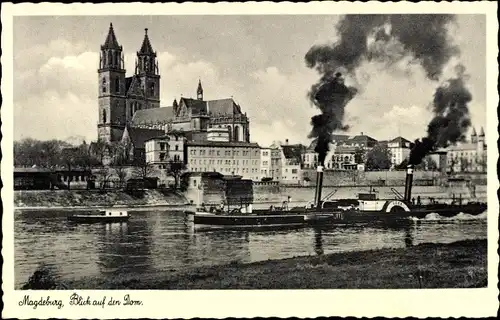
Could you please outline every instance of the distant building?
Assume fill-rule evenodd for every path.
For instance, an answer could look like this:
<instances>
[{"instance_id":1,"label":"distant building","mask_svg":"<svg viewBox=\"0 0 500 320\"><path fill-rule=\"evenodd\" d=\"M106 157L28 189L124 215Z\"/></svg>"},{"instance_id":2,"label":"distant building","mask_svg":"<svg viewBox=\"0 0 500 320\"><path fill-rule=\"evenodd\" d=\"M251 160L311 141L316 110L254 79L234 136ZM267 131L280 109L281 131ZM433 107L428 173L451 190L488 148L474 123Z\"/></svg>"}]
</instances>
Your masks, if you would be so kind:
<instances>
[{"instance_id":1,"label":"distant building","mask_svg":"<svg viewBox=\"0 0 500 320\"><path fill-rule=\"evenodd\" d=\"M326 170L330 169L337 170L356 170L357 166L354 155L358 149L364 150L365 152L371 149L378 143L377 140L361 132L361 134L352 137L345 135L332 135L332 142L330 145L330 149L325 159L324 165ZM315 169L318 164L318 155L315 150L316 144L316 140L313 140L309 146L307 147L302 155L303 165L304 168Z\"/></svg>"},{"instance_id":2,"label":"distant building","mask_svg":"<svg viewBox=\"0 0 500 320\"><path fill-rule=\"evenodd\" d=\"M355 160L355 156L357 148L352 146L337 146L329 155L327 165L327 169L348 170L357 170L357 164Z\"/></svg>"},{"instance_id":3,"label":"distant building","mask_svg":"<svg viewBox=\"0 0 500 320\"><path fill-rule=\"evenodd\" d=\"M287 138L284 145L276 141L271 147L272 151L271 155L272 161L272 167L274 174L279 175L276 180L277 180L285 184L302 184L302 156L306 149L306 147L300 144L289 144L288 140Z\"/></svg>"},{"instance_id":4,"label":"distant building","mask_svg":"<svg viewBox=\"0 0 500 320\"><path fill-rule=\"evenodd\" d=\"M404 160L408 158L410 153L411 143L410 141L400 136L387 142L387 147L391 155L391 160L392 168L401 164Z\"/></svg>"},{"instance_id":5,"label":"distant building","mask_svg":"<svg viewBox=\"0 0 500 320\"><path fill-rule=\"evenodd\" d=\"M184 162L185 137L181 135L168 134L163 136L153 137L145 142L145 154L146 162L154 166L158 166L159 169L167 169L170 162Z\"/></svg>"},{"instance_id":6,"label":"distant building","mask_svg":"<svg viewBox=\"0 0 500 320\"><path fill-rule=\"evenodd\" d=\"M272 178L271 153L271 148L261 148L260 151L260 180L264 179L265 178Z\"/></svg>"},{"instance_id":7,"label":"distant building","mask_svg":"<svg viewBox=\"0 0 500 320\"><path fill-rule=\"evenodd\" d=\"M484 130L482 127L478 136L474 127L471 135L470 142L457 144L446 149L447 153L447 162L449 171L458 172L486 172L487 154L487 146L485 142L485 135Z\"/></svg>"},{"instance_id":8,"label":"distant building","mask_svg":"<svg viewBox=\"0 0 500 320\"><path fill-rule=\"evenodd\" d=\"M256 181L260 180L260 148L258 144L254 143L227 141L188 141L186 144L187 167L189 172L218 172L224 175L236 175L241 176L245 179L250 179Z\"/></svg>"},{"instance_id":9,"label":"distant building","mask_svg":"<svg viewBox=\"0 0 500 320\"><path fill-rule=\"evenodd\" d=\"M128 156L129 160L139 163L143 163L146 159L146 155L145 142L153 138L161 136L165 131L154 129L148 129L131 127L127 126L123 134L121 141L122 144L127 147Z\"/></svg>"}]
</instances>

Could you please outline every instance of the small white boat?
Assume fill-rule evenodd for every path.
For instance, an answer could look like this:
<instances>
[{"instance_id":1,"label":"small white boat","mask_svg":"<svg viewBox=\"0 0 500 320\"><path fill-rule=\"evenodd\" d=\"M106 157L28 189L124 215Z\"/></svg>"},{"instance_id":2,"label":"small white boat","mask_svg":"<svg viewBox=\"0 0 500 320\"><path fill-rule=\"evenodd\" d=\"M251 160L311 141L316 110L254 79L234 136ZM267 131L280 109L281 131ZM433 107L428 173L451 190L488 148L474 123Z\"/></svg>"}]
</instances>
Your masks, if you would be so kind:
<instances>
[{"instance_id":1,"label":"small white boat","mask_svg":"<svg viewBox=\"0 0 500 320\"><path fill-rule=\"evenodd\" d=\"M107 209L101 210L95 214L79 214L68 216L68 220L71 221L85 223L105 223L120 222L124 222L129 220L130 216L127 210L123 209Z\"/></svg>"}]
</instances>

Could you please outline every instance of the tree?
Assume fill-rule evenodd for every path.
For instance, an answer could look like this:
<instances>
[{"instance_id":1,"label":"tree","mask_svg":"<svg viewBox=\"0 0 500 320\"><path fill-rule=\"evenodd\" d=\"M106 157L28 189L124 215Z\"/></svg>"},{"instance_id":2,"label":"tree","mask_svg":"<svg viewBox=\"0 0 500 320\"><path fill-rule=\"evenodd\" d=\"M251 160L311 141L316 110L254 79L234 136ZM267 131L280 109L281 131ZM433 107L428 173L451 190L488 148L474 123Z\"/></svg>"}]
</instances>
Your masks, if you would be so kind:
<instances>
[{"instance_id":1,"label":"tree","mask_svg":"<svg viewBox=\"0 0 500 320\"><path fill-rule=\"evenodd\" d=\"M15 141L13 150L14 152L14 166L35 166L47 168L54 168L57 166L62 164L61 159L63 149L71 146L67 142L56 140L41 141L34 139L28 138L20 141Z\"/></svg>"},{"instance_id":2,"label":"tree","mask_svg":"<svg viewBox=\"0 0 500 320\"><path fill-rule=\"evenodd\" d=\"M100 189L104 191L109 183L111 176L112 176L111 171L110 169L106 167L103 167L97 171L97 179L100 185Z\"/></svg>"},{"instance_id":3,"label":"tree","mask_svg":"<svg viewBox=\"0 0 500 320\"><path fill-rule=\"evenodd\" d=\"M433 171L437 170L437 164L433 159L429 157L425 157L421 162L421 163L415 166L415 169L420 170L428 170Z\"/></svg>"},{"instance_id":4,"label":"tree","mask_svg":"<svg viewBox=\"0 0 500 320\"><path fill-rule=\"evenodd\" d=\"M377 145L369 151L366 156L366 169L371 170L388 170L391 166L391 157L389 149L384 145Z\"/></svg>"},{"instance_id":5,"label":"tree","mask_svg":"<svg viewBox=\"0 0 500 320\"><path fill-rule=\"evenodd\" d=\"M459 158L460 170L462 172L469 172L470 170L470 166L471 164L468 158L462 156L462 157Z\"/></svg>"},{"instance_id":6,"label":"tree","mask_svg":"<svg viewBox=\"0 0 500 320\"><path fill-rule=\"evenodd\" d=\"M481 172L485 172L487 167L487 161L486 154L481 154L483 155L478 155L477 158L476 162L478 166L479 171Z\"/></svg>"},{"instance_id":7,"label":"tree","mask_svg":"<svg viewBox=\"0 0 500 320\"><path fill-rule=\"evenodd\" d=\"M179 180L183 172L186 170L186 166L184 162L180 161L170 161L169 164L167 173L174 178L174 189L177 189L179 185Z\"/></svg>"},{"instance_id":8,"label":"tree","mask_svg":"<svg viewBox=\"0 0 500 320\"><path fill-rule=\"evenodd\" d=\"M362 148L356 148L354 156L354 160L356 164L361 164L365 162L366 151Z\"/></svg>"},{"instance_id":9,"label":"tree","mask_svg":"<svg viewBox=\"0 0 500 320\"><path fill-rule=\"evenodd\" d=\"M154 172L154 170L153 166L146 162L138 159L134 162L134 167L133 172L134 176L138 177L139 178L144 179L146 178Z\"/></svg>"},{"instance_id":10,"label":"tree","mask_svg":"<svg viewBox=\"0 0 500 320\"><path fill-rule=\"evenodd\" d=\"M72 170L77 164L79 152L79 149L75 147L71 148L66 148L62 150L61 158L63 166L67 169L68 173L68 190L70 190L70 185L72 180L72 176L71 174Z\"/></svg>"},{"instance_id":11,"label":"tree","mask_svg":"<svg viewBox=\"0 0 500 320\"><path fill-rule=\"evenodd\" d=\"M458 160L458 156L452 157L454 156L450 156L449 168L449 170L450 168L449 173L452 174L454 173L455 165L457 164Z\"/></svg>"}]
</instances>

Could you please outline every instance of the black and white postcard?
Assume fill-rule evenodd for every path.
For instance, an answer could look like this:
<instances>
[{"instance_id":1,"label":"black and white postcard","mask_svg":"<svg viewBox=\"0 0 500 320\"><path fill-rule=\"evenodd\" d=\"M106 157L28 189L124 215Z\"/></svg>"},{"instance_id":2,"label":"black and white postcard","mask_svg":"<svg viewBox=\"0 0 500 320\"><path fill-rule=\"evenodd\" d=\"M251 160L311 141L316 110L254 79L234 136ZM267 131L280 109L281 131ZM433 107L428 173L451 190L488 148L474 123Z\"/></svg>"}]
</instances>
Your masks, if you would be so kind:
<instances>
[{"instance_id":1,"label":"black and white postcard","mask_svg":"<svg viewBox=\"0 0 500 320\"><path fill-rule=\"evenodd\" d=\"M3 308L2 317L24 318L219 318L352 316L359 317L493 317L498 311L498 202L497 31L496 2L458 3L349 3L310 3L62 4L6 4L2 6L2 96Z\"/></svg>"}]
</instances>

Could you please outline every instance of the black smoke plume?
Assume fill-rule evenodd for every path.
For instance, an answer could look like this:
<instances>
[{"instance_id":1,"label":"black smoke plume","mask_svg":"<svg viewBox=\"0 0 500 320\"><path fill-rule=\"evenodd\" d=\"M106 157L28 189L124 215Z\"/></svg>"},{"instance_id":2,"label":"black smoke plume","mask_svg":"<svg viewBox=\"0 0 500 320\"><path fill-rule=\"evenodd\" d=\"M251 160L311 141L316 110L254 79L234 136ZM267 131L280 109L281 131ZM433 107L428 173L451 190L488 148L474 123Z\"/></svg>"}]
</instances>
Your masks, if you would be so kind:
<instances>
[{"instance_id":1,"label":"black smoke plume","mask_svg":"<svg viewBox=\"0 0 500 320\"><path fill-rule=\"evenodd\" d=\"M415 141L410 153L409 164L418 165L426 155L438 148L444 148L457 142L465 140L465 135L471 124L468 107L468 103L472 100L472 95L465 85L466 76L464 67L460 65L456 68L457 75L456 78L449 79L446 83L437 88L433 100L433 109L434 117L428 125L427 133L427 137Z\"/></svg>"},{"instance_id":2,"label":"black smoke plume","mask_svg":"<svg viewBox=\"0 0 500 320\"><path fill-rule=\"evenodd\" d=\"M348 76L356 79L356 72L362 63L373 61L390 64L400 61L405 58L410 58L412 62L421 65L429 79L437 81L442 74L443 67L451 58L459 53L458 48L449 41L447 34L447 25L454 20L454 15L346 15L337 23L336 28L339 40L330 45L313 46L304 57L308 68L315 68L321 76L319 82L313 85L308 95L312 103L321 110L321 114L315 116L310 120L313 128L308 137L317 139L316 152L318 152L320 165L322 165L328 151L332 133L337 130L348 130L348 125L344 124L345 105L355 96L357 88L345 86L342 80L340 86L338 79L344 79L338 74L341 69Z\"/></svg>"}]
</instances>

